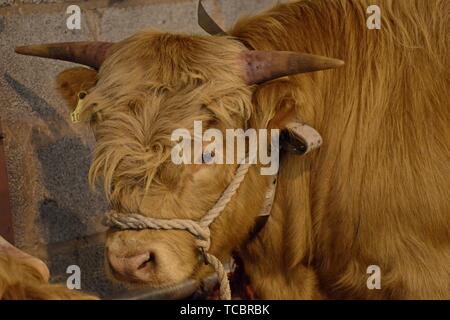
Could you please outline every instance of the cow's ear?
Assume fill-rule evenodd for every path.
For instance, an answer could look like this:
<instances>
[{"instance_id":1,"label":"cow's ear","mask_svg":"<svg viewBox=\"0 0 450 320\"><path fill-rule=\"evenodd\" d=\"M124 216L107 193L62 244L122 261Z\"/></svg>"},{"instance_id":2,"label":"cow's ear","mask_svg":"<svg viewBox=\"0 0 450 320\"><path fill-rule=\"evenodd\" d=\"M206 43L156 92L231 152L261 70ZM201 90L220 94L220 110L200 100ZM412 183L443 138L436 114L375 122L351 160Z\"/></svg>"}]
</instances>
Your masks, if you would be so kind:
<instances>
[{"instance_id":1,"label":"cow's ear","mask_svg":"<svg viewBox=\"0 0 450 320\"><path fill-rule=\"evenodd\" d=\"M300 121L292 121L288 122L281 132L280 137L280 145L281 149L287 152L296 154L300 155L304 155L310 152L315 149L319 148L322 144L322 138L320 134L312 127Z\"/></svg>"},{"instance_id":2,"label":"cow's ear","mask_svg":"<svg viewBox=\"0 0 450 320\"><path fill-rule=\"evenodd\" d=\"M300 155L304 155L321 146L322 142L322 137L315 129L299 120L295 111L295 103L289 103L289 100L283 102L283 107L278 109L276 114L269 124L269 128L276 128L280 130L280 147L282 151Z\"/></svg>"},{"instance_id":3,"label":"cow's ear","mask_svg":"<svg viewBox=\"0 0 450 320\"><path fill-rule=\"evenodd\" d=\"M95 86L97 79L97 72L91 69L82 67L77 67L65 70L58 75L57 80L57 89L58 91L67 103L71 112L76 108L78 97L78 93L82 91L87 91L91 88Z\"/></svg>"}]
</instances>

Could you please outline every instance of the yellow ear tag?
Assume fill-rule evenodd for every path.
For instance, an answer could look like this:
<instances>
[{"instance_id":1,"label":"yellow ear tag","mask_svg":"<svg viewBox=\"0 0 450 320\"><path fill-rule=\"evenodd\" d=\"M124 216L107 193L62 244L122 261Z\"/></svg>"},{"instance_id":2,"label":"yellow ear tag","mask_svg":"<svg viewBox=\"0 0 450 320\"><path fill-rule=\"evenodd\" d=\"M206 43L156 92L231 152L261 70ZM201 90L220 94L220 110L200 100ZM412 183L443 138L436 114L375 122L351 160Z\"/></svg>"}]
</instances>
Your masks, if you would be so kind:
<instances>
[{"instance_id":1,"label":"yellow ear tag","mask_svg":"<svg viewBox=\"0 0 450 320\"><path fill-rule=\"evenodd\" d=\"M84 98L86 97L87 93L88 92L82 91L78 93L78 100L77 105L75 109L71 114L71 119L72 123L76 123L80 122L80 114L84 104Z\"/></svg>"}]
</instances>

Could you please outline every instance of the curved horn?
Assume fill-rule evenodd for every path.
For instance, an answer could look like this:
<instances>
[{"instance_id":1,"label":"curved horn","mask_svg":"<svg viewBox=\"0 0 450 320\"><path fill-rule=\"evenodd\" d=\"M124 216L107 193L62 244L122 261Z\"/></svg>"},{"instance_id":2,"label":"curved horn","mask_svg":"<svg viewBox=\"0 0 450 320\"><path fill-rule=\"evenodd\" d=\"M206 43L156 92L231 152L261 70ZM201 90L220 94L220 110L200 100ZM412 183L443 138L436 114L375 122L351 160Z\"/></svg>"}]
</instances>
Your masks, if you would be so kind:
<instances>
[{"instance_id":1,"label":"curved horn","mask_svg":"<svg viewBox=\"0 0 450 320\"><path fill-rule=\"evenodd\" d=\"M243 60L245 72L245 78L248 84L259 84L271 80L285 76L322 70L336 68L344 65L344 61L316 55L285 51L246 51L243 55Z\"/></svg>"},{"instance_id":2,"label":"curved horn","mask_svg":"<svg viewBox=\"0 0 450 320\"><path fill-rule=\"evenodd\" d=\"M19 54L42 57L45 58L55 59L77 63L85 65L95 69L99 69L101 65L106 58L109 50L114 43L106 42L68 42L66 43L42 44L37 45L21 46L16 48L15 52Z\"/></svg>"}]
</instances>

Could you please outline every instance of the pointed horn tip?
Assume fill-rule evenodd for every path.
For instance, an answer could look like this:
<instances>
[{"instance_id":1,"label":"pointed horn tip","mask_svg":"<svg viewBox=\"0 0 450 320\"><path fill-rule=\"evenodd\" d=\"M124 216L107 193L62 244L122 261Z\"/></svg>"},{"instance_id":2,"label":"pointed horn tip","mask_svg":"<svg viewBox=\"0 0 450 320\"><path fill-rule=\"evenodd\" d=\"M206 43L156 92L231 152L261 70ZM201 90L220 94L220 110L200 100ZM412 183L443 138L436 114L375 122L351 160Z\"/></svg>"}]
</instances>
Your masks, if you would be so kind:
<instances>
[{"instance_id":1,"label":"pointed horn tip","mask_svg":"<svg viewBox=\"0 0 450 320\"><path fill-rule=\"evenodd\" d=\"M345 63L343 60L337 59L328 59L323 65L323 70L330 69L336 69L341 67L345 65Z\"/></svg>"},{"instance_id":2,"label":"pointed horn tip","mask_svg":"<svg viewBox=\"0 0 450 320\"><path fill-rule=\"evenodd\" d=\"M17 46L19 47L15 47L15 53L20 54L24 54L26 51L26 46Z\"/></svg>"},{"instance_id":3,"label":"pointed horn tip","mask_svg":"<svg viewBox=\"0 0 450 320\"><path fill-rule=\"evenodd\" d=\"M341 67L345 65L345 63L343 60L332 58L325 57L323 60L324 65L325 65L329 68L337 68Z\"/></svg>"},{"instance_id":4,"label":"pointed horn tip","mask_svg":"<svg viewBox=\"0 0 450 320\"><path fill-rule=\"evenodd\" d=\"M27 45L25 46L19 46L15 48L15 53L25 55L36 55L43 52L43 47L40 45Z\"/></svg>"},{"instance_id":5,"label":"pointed horn tip","mask_svg":"<svg viewBox=\"0 0 450 320\"><path fill-rule=\"evenodd\" d=\"M345 65L345 61L339 59L335 59L335 63L336 67L341 67Z\"/></svg>"}]
</instances>

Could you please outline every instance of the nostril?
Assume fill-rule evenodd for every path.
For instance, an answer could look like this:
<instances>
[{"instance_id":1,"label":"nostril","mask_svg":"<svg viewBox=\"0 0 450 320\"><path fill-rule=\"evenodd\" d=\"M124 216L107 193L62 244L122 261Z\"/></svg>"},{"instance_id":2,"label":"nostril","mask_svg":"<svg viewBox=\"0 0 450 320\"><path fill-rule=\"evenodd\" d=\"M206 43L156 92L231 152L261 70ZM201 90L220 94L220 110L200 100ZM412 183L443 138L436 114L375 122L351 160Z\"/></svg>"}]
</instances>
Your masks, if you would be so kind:
<instances>
[{"instance_id":1,"label":"nostril","mask_svg":"<svg viewBox=\"0 0 450 320\"><path fill-rule=\"evenodd\" d=\"M140 270L152 264L156 263L156 257L154 252L150 252L147 259L139 265L138 270Z\"/></svg>"}]
</instances>

